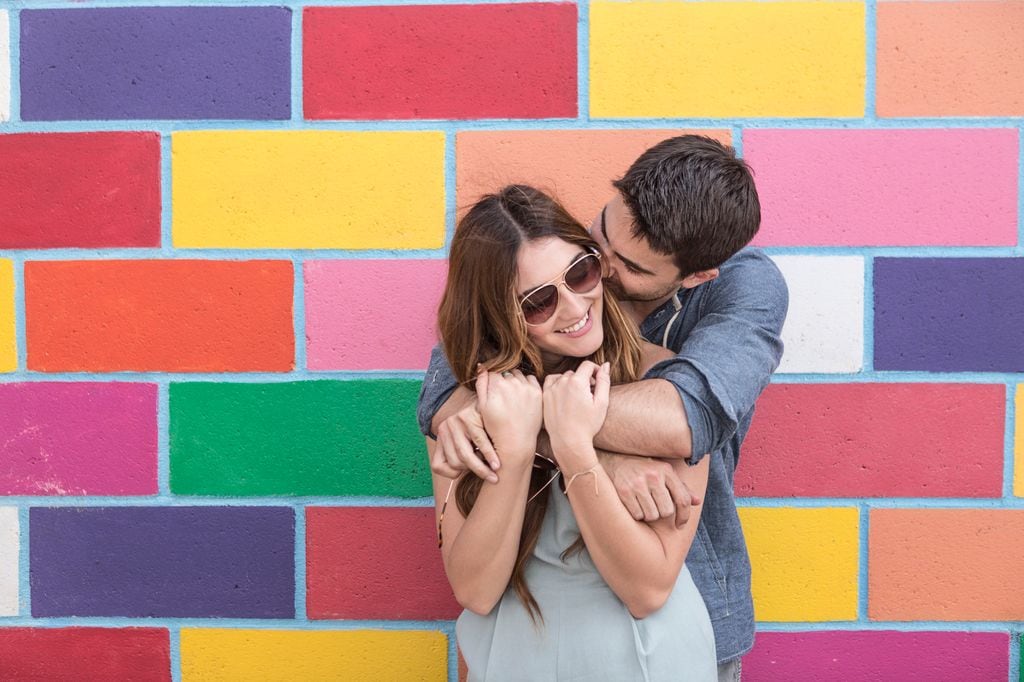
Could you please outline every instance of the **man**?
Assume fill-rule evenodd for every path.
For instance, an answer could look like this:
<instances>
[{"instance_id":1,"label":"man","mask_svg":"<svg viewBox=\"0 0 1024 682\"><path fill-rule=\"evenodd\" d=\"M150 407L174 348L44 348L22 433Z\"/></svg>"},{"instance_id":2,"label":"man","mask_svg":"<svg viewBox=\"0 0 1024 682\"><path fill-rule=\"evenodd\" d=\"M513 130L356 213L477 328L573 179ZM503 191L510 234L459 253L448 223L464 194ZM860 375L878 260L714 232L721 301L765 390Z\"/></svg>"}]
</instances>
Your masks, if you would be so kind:
<instances>
[{"instance_id":1,"label":"man","mask_svg":"<svg viewBox=\"0 0 1024 682\"><path fill-rule=\"evenodd\" d=\"M687 135L666 140L644 152L614 186L619 192L604 208L590 230L611 266L608 284L619 296L647 339L676 353L658 364L639 382L613 387L608 416L594 444L606 452L601 459L624 503L636 519L650 521L675 514L677 525L685 522L692 498L666 461L651 458L686 458L692 465L705 456L711 457L707 490L695 540L686 563L706 603L714 627L720 680L739 680L741 656L753 646L754 618L750 586L750 565L733 495L733 479L741 444L749 428L755 402L782 358L781 330L789 303L786 285L776 266L759 249L745 248L761 224L759 202L750 171L731 149L707 137ZM468 468L491 482L500 474L500 464L483 428L471 391L456 387L440 348L435 348L420 397L419 420L425 434L437 433L438 443L430 468L439 475L455 478Z\"/></svg>"}]
</instances>

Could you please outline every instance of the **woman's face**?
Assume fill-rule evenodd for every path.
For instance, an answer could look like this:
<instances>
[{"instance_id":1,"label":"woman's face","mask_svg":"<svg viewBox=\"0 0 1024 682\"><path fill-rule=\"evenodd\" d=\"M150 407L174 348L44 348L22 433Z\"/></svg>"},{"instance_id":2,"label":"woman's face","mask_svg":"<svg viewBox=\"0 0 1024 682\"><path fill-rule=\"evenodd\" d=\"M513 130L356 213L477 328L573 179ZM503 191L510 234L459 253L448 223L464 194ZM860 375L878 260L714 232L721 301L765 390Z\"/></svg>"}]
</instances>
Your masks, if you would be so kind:
<instances>
[{"instance_id":1,"label":"woman's face","mask_svg":"<svg viewBox=\"0 0 1024 682\"><path fill-rule=\"evenodd\" d=\"M516 298L521 301L524 295L548 283L556 282L558 299L554 313L545 321L528 327L528 334L541 350L545 364L553 364L565 357L586 357L595 352L603 343L603 286L599 279L593 289L584 293L574 293L562 280L568 267L587 252L584 248L554 237L549 237L523 243L518 252L517 267Z\"/></svg>"}]
</instances>

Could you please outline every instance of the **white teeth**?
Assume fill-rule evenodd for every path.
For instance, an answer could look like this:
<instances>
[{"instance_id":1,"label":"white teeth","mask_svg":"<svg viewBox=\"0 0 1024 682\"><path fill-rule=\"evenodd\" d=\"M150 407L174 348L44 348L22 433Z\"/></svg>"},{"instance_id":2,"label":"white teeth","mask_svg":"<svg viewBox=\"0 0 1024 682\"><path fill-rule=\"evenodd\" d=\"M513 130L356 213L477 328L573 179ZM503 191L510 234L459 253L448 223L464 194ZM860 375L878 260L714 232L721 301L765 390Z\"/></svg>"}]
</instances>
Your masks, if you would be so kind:
<instances>
[{"instance_id":1,"label":"white teeth","mask_svg":"<svg viewBox=\"0 0 1024 682\"><path fill-rule=\"evenodd\" d=\"M590 310L588 310L584 317L579 321L575 324L571 326L561 330L557 330L558 333L572 333L578 331L583 328L589 319L590 315Z\"/></svg>"}]
</instances>

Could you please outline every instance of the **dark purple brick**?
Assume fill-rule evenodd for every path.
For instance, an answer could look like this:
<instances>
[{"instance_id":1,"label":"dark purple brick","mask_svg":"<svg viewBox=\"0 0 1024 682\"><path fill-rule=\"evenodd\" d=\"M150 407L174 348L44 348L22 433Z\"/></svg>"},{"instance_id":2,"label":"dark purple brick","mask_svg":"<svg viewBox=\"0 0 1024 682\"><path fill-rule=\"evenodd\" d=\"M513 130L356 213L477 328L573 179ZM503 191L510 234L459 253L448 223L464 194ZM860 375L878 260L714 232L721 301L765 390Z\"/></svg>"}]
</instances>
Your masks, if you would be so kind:
<instances>
[{"instance_id":1,"label":"dark purple brick","mask_svg":"<svg viewBox=\"0 0 1024 682\"><path fill-rule=\"evenodd\" d=\"M972 371L1024 372L1024 258L878 258L874 265L874 367L880 370Z\"/></svg>"},{"instance_id":2,"label":"dark purple brick","mask_svg":"<svg viewBox=\"0 0 1024 682\"><path fill-rule=\"evenodd\" d=\"M283 507L198 507L34 508L30 510L30 572L32 615L36 617L79 616L290 618L294 616L294 548L295 522L293 509Z\"/></svg>"},{"instance_id":3,"label":"dark purple brick","mask_svg":"<svg viewBox=\"0 0 1024 682\"><path fill-rule=\"evenodd\" d=\"M290 117L291 10L277 7L151 7L32 10L21 11L21 113L23 120L170 119L286 119Z\"/></svg>"}]
</instances>

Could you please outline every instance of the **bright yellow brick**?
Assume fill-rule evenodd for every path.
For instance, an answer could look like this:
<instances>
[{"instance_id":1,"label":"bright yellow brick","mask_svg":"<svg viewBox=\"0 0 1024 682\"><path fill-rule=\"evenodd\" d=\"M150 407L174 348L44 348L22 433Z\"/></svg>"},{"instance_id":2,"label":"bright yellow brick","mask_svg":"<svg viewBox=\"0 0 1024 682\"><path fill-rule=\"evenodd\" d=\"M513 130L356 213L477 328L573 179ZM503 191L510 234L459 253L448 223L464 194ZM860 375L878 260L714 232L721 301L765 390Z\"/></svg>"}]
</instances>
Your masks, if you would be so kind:
<instances>
[{"instance_id":1,"label":"bright yellow brick","mask_svg":"<svg viewBox=\"0 0 1024 682\"><path fill-rule=\"evenodd\" d=\"M1024 497L1024 384L1017 386L1015 405L1015 433L1014 495L1018 497Z\"/></svg>"},{"instance_id":2,"label":"bright yellow brick","mask_svg":"<svg viewBox=\"0 0 1024 682\"><path fill-rule=\"evenodd\" d=\"M861 2L616 2L596 0L590 4L590 114L596 117L859 117L864 114L866 54L865 41L865 3Z\"/></svg>"},{"instance_id":3,"label":"bright yellow brick","mask_svg":"<svg viewBox=\"0 0 1024 682\"><path fill-rule=\"evenodd\" d=\"M308 682L345 680L349 681L408 680L444 682L447 678L447 639L443 633L436 631L328 631L322 630L304 631L235 629L183 629L181 633L181 665L183 682L258 680L265 682Z\"/></svg>"},{"instance_id":4,"label":"bright yellow brick","mask_svg":"<svg viewBox=\"0 0 1024 682\"><path fill-rule=\"evenodd\" d=\"M752 563L755 615L758 621L771 622L856 620L857 616L858 584L859 516L856 508L746 508L739 511Z\"/></svg>"},{"instance_id":5,"label":"bright yellow brick","mask_svg":"<svg viewBox=\"0 0 1024 682\"><path fill-rule=\"evenodd\" d=\"M13 263L8 260L0 259L0 372L10 372L17 369L16 338L14 295L14 276Z\"/></svg>"},{"instance_id":6,"label":"bright yellow brick","mask_svg":"<svg viewBox=\"0 0 1024 682\"><path fill-rule=\"evenodd\" d=\"M444 134L436 132L237 131L188 131L172 135L172 209L174 247L249 248L431 249L443 246L445 225Z\"/></svg>"}]
</instances>

